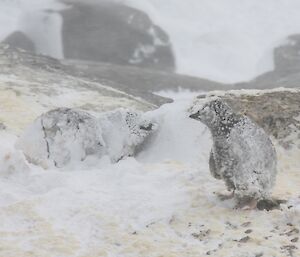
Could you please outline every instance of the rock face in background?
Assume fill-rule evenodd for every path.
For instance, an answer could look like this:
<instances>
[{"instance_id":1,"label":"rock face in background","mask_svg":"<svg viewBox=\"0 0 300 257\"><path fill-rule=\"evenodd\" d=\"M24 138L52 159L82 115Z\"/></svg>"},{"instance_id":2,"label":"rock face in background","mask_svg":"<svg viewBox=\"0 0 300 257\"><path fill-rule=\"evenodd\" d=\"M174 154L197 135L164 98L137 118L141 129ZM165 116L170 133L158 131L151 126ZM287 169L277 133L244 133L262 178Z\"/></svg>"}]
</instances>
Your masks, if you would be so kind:
<instances>
[{"instance_id":1,"label":"rock face in background","mask_svg":"<svg viewBox=\"0 0 300 257\"><path fill-rule=\"evenodd\" d=\"M17 31L13 33L4 40L3 43L6 44L13 46L17 48L20 48L30 52L35 52L35 46L31 39L26 36L23 32Z\"/></svg>"},{"instance_id":2,"label":"rock face in background","mask_svg":"<svg viewBox=\"0 0 300 257\"><path fill-rule=\"evenodd\" d=\"M45 113L36 119L33 124L31 124L17 141L17 147L22 150L30 162L36 164L46 167L55 165L57 167L62 167L73 161L77 162L85 160L89 156L95 156L100 159L105 152L105 144L102 138L102 133L97 121L92 115L82 111L65 108L58 108Z\"/></svg>"},{"instance_id":3,"label":"rock face in background","mask_svg":"<svg viewBox=\"0 0 300 257\"><path fill-rule=\"evenodd\" d=\"M63 11L62 10L63 24L62 32L63 40L64 55L66 59L74 59L104 62L122 65L127 65L160 70L173 71L175 67L175 62L168 36L162 29L152 23L147 14L133 8L118 4L110 3L88 3L69 1L64 2L72 2L71 7Z\"/></svg>"},{"instance_id":4,"label":"rock face in background","mask_svg":"<svg viewBox=\"0 0 300 257\"><path fill-rule=\"evenodd\" d=\"M205 91L219 89L233 89L233 85L227 85L199 78L167 72L145 69L134 67L124 66L106 63L77 61L66 60L62 60L63 64L67 65L69 69L73 71L76 74L81 74L81 76L86 76L90 78L93 78L98 81L106 84L147 100L158 105L169 102L166 98L158 98L151 93L162 90L176 90L179 88L194 91Z\"/></svg>"},{"instance_id":5,"label":"rock face in background","mask_svg":"<svg viewBox=\"0 0 300 257\"><path fill-rule=\"evenodd\" d=\"M299 88L300 86L300 49L300 34L289 36L287 43L274 49L274 70L261 75L249 82L245 83L239 83L234 86L237 88L252 88L263 89L280 87Z\"/></svg>"},{"instance_id":6,"label":"rock face in background","mask_svg":"<svg viewBox=\"0 0 300 257\"><path fill-rule=\"evenodd\" d=\"M268 91L243 92L236 91L226 93L220 96L223 99L235 110L245 114L255 121L259 125L264 128L267 133L275 138L284 148L288 148L294 145L300 149L300 90L292 89L294 90Z\"/></svg>"},{"instance_id":7,"label":"rock face in background","mask_svg":"<svg viewBox=\"0 0 300 257\"><path fill-rule=\"evenodd\" d=\"M175 60L172 49L171 43L167 34L159 27L152 22L147 14L138 10L121 4L103 1L88 1L62 0L66 5L65 10L41 10L31 13L29 18L33 17L33 22L27 26L25 32L15 31L2 42L34 53L40 53L59 58L74 59L98 62L103 62L120 65L126 65L158 70L171 71L175 71ZM56 34L47 27L54 24L47 24L51 18L56 19L62 19L62 42L54 37L60 37L60 31ZM58 54L53 52L56 50L60 49ZM26 36L26 32L34 34ZM60 24L56 24L58 27L60 29ZM53 18L50 14L55 14Z\"/></svg>"},{"instance_id":8,"label":"rock face in background","mask_svg":"<svg viewBox=\"0 0 300 257\"><path fill-rule=\"evenodd\" d=\"M289 72L296 71L296 72L300 70L300 36L299 34L295 34L288 37L288 41L287 44L275 48L274 53L274 58L275 70Z\"/></svg>"},{"instance_id":9,"label":"rock face in background","mask_svg":"<svg viewBox=\"0 0 300 257\"><path fill-rule=\"evenodd\" d=\"M10 48L7 46L0 46L0 123L4 123L8 128L16 131L17 133L34 120L38 116L42 113L54 108L61 107L78 108L89 111L97 111L95 112L107 111L122 107L131 108L143 111L150 110L158 106L147 101L108 86L71 72L69 68L63 65L58 61L49 57L33 55L22 51Z\"/></svg>"},{"instance_id":10,"label":"rock face in background","mask_svg":"<svg viewBox=\"0 0 300 257\"><path fill-rule=\"evenodd\" d=\"M68 67L68 72L72 71L75 76L80 73L82 77L86 77L142 98L158 105L168 102L164 99L154 96L151 92L161 90L182 88L195 91L204 90L253 88L262 89L281 87L299 87L300 75L300 35L289 36L288 43L275 49L274 54L275 70L264 74L249 82L234 84L223 84L199 78L174 74L176 68L172 45L167 34L150 20L148 15L139 10L111 1L98 1L60 0L67 7L56 10L44 10L31 13L41 19L33 19L24 32L16 31L7 37L4 42L14 47L21 48L31 52L43 52L51 54L48 50L54 45L52 41L54 36L46 29L51 23L62 24L62 36L58 43L60 51L64 50L64 62ZM56 19L61 19L61 23L54 23ZM40 20L45 20L45 24L38 24ZM41 44L49 44L42 48ZM60 30L56 31L60 36Z\"/></svg>"}]
</instances>

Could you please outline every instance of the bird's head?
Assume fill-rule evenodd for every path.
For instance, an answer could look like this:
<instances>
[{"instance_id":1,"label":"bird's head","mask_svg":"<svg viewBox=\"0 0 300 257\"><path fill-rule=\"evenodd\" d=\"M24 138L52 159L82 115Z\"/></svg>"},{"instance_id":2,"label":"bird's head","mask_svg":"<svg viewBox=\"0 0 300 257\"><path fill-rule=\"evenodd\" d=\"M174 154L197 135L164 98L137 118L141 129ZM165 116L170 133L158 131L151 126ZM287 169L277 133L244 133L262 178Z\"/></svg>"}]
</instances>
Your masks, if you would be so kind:
<instances>
[{"instance_id":1,"label":"bird's head","mask_svg":"<svg viewBox=\"0 0 300 257\"><path fill-rule=\"evenodd\" d=\"M209 127L225 118L226 118L227 115L231 113L231 108L224 102L220 99L216 99L211 101L204 103L205 104L198 107L200 108L193 108L192 114L189 117L193 119L198 120L209 126Z\"/></svg>"}]
</instances>

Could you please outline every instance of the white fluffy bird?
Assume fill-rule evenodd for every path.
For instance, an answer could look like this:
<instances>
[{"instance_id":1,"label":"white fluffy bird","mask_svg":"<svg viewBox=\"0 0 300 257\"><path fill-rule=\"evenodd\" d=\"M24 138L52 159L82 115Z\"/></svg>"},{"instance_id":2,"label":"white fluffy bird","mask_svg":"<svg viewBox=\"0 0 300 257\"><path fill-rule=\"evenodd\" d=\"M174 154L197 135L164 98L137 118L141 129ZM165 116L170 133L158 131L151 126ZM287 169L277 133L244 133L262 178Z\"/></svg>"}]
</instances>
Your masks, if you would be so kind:
<instances>
[{"instance_id":1,"label":"white fluffy bird","mask_svg":"<svg viewBox=\"0 0 300 257\"><path fill-rule=\"evenodd\" d=\"M224 180L228 190L232 190L238 202L238 207L248 206L252 208L256 207L258 200L269 198L274 185L277 172L276 166L277 162L275 149L271 141L265 131L253 122L251 119L244 115L236 114L223 100L215 99L197 107L193 107L193 112L189 117L203 122L209 128L212 135L213 143L212 149L210 154L209 165L211 173L215 178Z\"/></svg>"}]
</instances>

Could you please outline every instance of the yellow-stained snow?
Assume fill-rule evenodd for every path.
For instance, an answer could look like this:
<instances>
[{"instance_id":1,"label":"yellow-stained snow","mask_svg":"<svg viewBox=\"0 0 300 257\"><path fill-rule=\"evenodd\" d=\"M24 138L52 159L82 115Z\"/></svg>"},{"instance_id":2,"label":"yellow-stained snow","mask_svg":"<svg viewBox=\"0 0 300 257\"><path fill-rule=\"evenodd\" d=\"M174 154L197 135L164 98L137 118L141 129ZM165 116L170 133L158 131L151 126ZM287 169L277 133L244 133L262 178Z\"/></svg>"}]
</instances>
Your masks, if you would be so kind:
<instances>
[{"instance_id":1,"label":"yellow-stained snow","mask_svg":"<svg viewBox=\"0 0 300 257\"><path fill-rule=\"evenodd\" d=\"M0 135L0 257L103 257L198 257L202 256L245 257L272 256L276 257L299 256L300 244L300 164L299 160L300 152L298 148L286 150L276 145L279 172L273 196L289 201L282 205L280 210L267 211L247 210L235 210L233 201L220 201L216 194L224 191L224 184L211 176L208 167L208 156L211 144L207 130L195 131L198 125L189 119L184 119L182 125L177 119L183 119L177 110L183 110L183 106L176 107L176 103L167 107L163 107L161 112L169 115L163 119L162 126L166 126L166 131L162 138L158 138L160 145L152 150L151 162L140 159L129 158L116 164L103 160L92 167L78 165L74 170L45 170L27 163L13 147L14 143L3 131ZM1 89L0 100L0 122L4 122L8 127L18 132L37 115L44 110L41 105L19 96L11 90ZM196 162L186 159L196 151L200 152ZM187 155L182 158L170 158L174 156ZM166 160L158 159L163 155L167 156ZM23 167L29 168L26 172L22 172ZM82 100L75 97L77 103ZM8 151L11 157L7 159Z\"/></svg>"}]
</instances>

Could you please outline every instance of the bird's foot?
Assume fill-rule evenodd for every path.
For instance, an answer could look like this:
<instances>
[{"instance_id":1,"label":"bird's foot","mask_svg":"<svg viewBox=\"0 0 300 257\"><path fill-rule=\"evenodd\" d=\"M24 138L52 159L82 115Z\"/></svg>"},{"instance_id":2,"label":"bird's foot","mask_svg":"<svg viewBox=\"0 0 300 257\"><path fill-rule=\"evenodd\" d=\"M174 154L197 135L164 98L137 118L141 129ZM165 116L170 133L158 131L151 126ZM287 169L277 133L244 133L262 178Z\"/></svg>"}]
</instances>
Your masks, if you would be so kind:
<instances>
[{"instance_id":1,"label":"bird's foot","mask_svg":"<svg viewBox=\"0 0 300 257\"><path fill-rule=\"evenodd\" d=\"M248 210L252 210L256 209L258 201L256 199L252 198L253 199L243 200L239 200L235 207L235 209Z\"/></svg>"},{"instance_id":2,"label":"bird's foot","mask_svg":"<svg viewBox=\"0 0 300 257\"><path fill-rule=\"evenodd\" d=\"M234 198L234 191L233 191L231 192L229 193L231 194L225 194L217 193L218 198L222 201L229 200L233 198Z\"/></svg>"},{"instance_id":3,"label":"bird's foot","mask_svg":"<svg viewBox=\"0 0 300 257\"><path fill-rule=\"evenodd\" d=\"M286 201L288 200L276 199L260 199L257 204L257 208L260 210L265 210L270 211L276 209L280 209L280 205L288 202Z\"/></svg>"}]
</instances>

